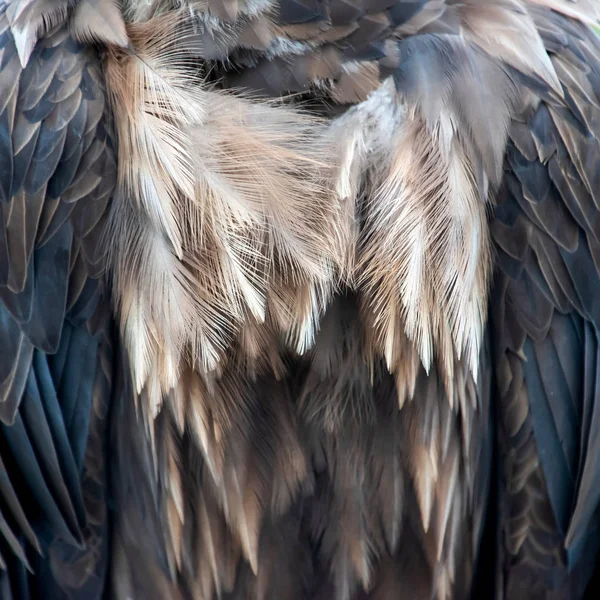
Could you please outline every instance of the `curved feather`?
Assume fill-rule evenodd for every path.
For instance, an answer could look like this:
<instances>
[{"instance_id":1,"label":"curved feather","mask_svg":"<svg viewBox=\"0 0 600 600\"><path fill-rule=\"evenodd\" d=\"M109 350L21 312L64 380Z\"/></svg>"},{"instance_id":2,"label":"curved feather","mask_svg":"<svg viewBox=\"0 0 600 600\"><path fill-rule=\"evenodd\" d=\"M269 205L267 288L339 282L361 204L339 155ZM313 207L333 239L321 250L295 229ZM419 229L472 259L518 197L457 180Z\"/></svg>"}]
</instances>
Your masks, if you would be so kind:
<instances>
[{"instance_id":1,"label":"curved feather","mask_svg":"<svg viewBox=\"0 0 600 600\"><path fill-rule=\"evenodd\" d=\"M260 322L265 319L269 281L278 276L283 286L332 286L337 250L335 246L336 198L327 192L326 139L320 121L285 107L250 100L210 90L192 73L179 53L175 35L180 33L181 15L175 13L129 29L136 55L113 54L108 60L106 70L122 150L120 156L120 197L111 216L111 233L114 237L110 261L124 338L130 351L137 393L147 384L154 407L160 406L160 397L175 386L180 371L188 363L210 371L217 367L248 313ZM311 212L303 210L300 200L311 203Z\"/></svg>"}]
</instances>

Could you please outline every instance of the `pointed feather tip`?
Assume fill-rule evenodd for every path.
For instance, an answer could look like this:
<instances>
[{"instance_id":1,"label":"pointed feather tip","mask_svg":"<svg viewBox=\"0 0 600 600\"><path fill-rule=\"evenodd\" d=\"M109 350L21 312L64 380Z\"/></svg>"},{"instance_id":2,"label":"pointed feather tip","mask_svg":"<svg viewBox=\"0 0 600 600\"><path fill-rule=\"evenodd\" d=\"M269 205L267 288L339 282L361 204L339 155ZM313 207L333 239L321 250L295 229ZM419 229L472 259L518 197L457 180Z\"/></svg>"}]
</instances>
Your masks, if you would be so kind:
<instances>
[{"instance_id":1,"label":"pointed feather tip","mask_svg":"<svg viewBox=\"0 0 600 600\"><path fill-rule=\"evenodd\" d=\"M115 46L131 50L131 45L126 31L126 27L119 7L114 0L82 0L77 6L70 25L72 37L81 43L97 43ZM60 5L53 11L41 14L38 18L33 18L31 13L33 1L17 3L13 13L8 16L11 23L11 31L22 69L26 68L34 49L44 30L60 21L65 15L64 6Z\"/></svg>"},{"instance_id":2,"label":"pointed feather tip","mask_svg":"<svg viewBox=\"0 0 600 600\"><path fill-rule=\"evenodd\" d=\"M42 0L14 0L8 3L6 14L22 68L26 67L37 42L44 32L60 24L66 16L67 6L67 0L56 0L52 2L46 2Z\"/></svg>"},{"instance_id":3,"label":"pointed feather tip","mask_svg":"<svg viewBox=\"0 0 600 600\"><path fill-rule=\"evenodd\" d=\"M34 1L35 0L19 0L11 3L7 13L8 18L11 25L14 25L20 18L24 13L24 12L30 8Z\"/></svg>"},{"instance_id":4,"label":"pointed feather tip","mask_svg":"<svg viewBox=\"0 0 600 600\"><path fill-rule=\"evenodd\" d=\"M31 4L32 0L25 0L20 2L14 2L8 6L6 13L7 18L10 25L10 31L12 35L21 66L24 70L28 62L36 40L36 32L37 26L30 20L25 19L25 24L21 23L22 17Z\"/></svg>"},{"instance_id":5,"label":"pointed feather tip","mask_svg":"<svg viewBox=\"0 0 600 600\"><path fill-rule=\"evenodd\" d=\"M29 24L22 27L12 29L12 34L19 59L22 69L26 68L34 48L37 41L36 27L35 24Z\"/></svg>"},{"instance_id":6,"label":"pointed feather tip","mask_svg":"<svg viewBox=\"0 0 600 600\"><path fill-rule=\"evenodd\" d=\"M71 31L74 38L83 43L98 43L127 49L131 48L130 42L120 7L115 0L81 0L77 6L71 22Z\"/></svg>"}]
</instances>

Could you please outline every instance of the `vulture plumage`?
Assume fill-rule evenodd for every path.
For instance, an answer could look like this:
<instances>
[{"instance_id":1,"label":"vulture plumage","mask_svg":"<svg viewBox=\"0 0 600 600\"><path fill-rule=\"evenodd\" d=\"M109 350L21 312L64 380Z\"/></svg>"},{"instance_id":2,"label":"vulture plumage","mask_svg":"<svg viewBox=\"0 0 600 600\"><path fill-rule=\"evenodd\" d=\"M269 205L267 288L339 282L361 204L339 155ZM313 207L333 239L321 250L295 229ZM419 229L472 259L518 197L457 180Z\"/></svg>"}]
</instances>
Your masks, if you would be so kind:
<instances>
[{"instance_id":1,"label":"vulture plumage","mask_svg":"<svg viewBox=\"0 0 600 600\"><path fill-rule=\"evenodd\" d=\"M600 543L600 41L593 29L600 11L594 0L0 0L0 598L55 600L343 600L580 599L593 587Z\"/></svg>"}]
</instances>

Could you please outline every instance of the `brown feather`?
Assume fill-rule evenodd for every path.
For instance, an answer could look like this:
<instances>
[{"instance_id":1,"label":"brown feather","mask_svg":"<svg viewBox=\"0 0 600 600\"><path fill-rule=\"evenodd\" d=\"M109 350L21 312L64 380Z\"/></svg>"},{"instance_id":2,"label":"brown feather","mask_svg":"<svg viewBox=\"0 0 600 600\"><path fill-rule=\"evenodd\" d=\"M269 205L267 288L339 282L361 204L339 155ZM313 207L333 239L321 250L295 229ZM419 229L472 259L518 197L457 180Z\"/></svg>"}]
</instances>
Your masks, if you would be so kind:
<instances>
[{"instance_id":1,"label":"brown feather","mask_svg":"<svg viewBox=\"0 0 600 600\"><path fill-rule=\"evenodd\" d=\"M536 27L528 13L524 3L518 0L502 0L491 3L480 0L468 0L457 5L456 11L464 28L463 35L472 40L487 53L526 74L538 76L553 89L558 95L562 97L562 88Z\"/></svg>"},{"instance_id":2,"label":"brown feather","mask_svg":"<svg viewBox=\"0 0 600 600\"><path fill-rule=\"evenodd\" d=\"M328 286L332 280L337 252L335 245L336 198L327 191L326 151L328 141L320 121L280 105L262 103L209 90L187 74L186 65L179 60L174 36L180 23L177 14L129 28L136 55L110 54L106 69L121 144L120 163L121 196L112 214L112 231L117 242L113 247L112 267L124 335L130 354L138 393L146 382L155 393L155 410L160 404L160 392L165 393L175 385L182 360L209 370L217 365L248 312L260 322L265 318L268 281L282 268L284 281L289 287L311 282ZM307 201L312 211L303 209Z\"/></svg>"},{"instance_id":3,"label":"brown feather","mask_svg":"<svg viewBox=\"0 0 600 600\"><path fill-rule=\"evenodd\" d=\"M383 88L339 119L345 146L338 186L346 194L359 194L366 183L371 186L373 197L364 204L365 224L359 243L356 277L373 315L379 350L393 371L399 365L396 328L403 328L416 347L427 370L436 356L441 361L447 385L453 376L454 355L466 354L470 366L476 376L481 339L487 312L488 279L491 259L485 208L500 180L510 119L532 100L517 88L509 71L500 67L497 58L529 75L538 76L558 93L563 93L531 19L519 2L485 6L475 1L453 7L465 25L465 37L416 38L405 42L397 96ZM515 31L530 33L536 50L523 59L514 54L511 38ZM488 10L493 18L482 20ZM471 93L480 88L481 96Z\"/></svg>"},{"instance_id":4,"label":"brown feather","mask_svg":"<svg viewBox=\"0 0 600 600\"><path fill-rule=\"evenodd\" d=\"M481 355L486 320L491 253L486 212L504 176L507 133L546 97L557 103L548 110L569 152L577 153L561 114L564 81L568 78L585 121L595 96L591 82L547 54L526 4L517 0L431 2L393 33L387 3L347 3L368 16L353 16L353 23L333 27L327 18L272 26L272 2L165 0L138 7L128 2L130 52L109 49L106 70L120 144L120 188L112 210L110 267L123 340L131 365L142 424L136 422L153 452L150 489L160 513L169 570L193 597L232 596L259 598L297 596L350 598L363 593L382 598L402 594L411 579L408 545L415 545L415 589L425 597L466 597L471 585L487 492L487 388L482 379L490 358ZM337 116L345 109L328 103L357 104L328 125L285 102L268 102L218 89L250 71L249 86L264 77L276 93L293 86L311 99L310 108ZM531 515L522 506L510 524L509 543L516 553L527 541ZM513 480L523 488L540 470L535 457L516 466ZM544 248L530 247L523 231L509 231L520 245L512 248L517 259ZM380 61L355 57L353 40L386 54ZM339 318L341 287L357 302L348 321ZM521 145L533 154L548 141L528 138L528 125L522 125ZM294 574L292 559L278 560L288 546L301 564ZM531 214L545 218L544 207L528 196ZM528 414L521 402L515 409L516 430ZM298 11L320 10L322 3L299 1ZM318 593L302 579L304 568L317 580ZM571 250L577 240L564 233L560 243ZM307 568L300 559L311 551L315 564ZM379 83L390 68L395 78Z\"/></svg>"}]
</instances>

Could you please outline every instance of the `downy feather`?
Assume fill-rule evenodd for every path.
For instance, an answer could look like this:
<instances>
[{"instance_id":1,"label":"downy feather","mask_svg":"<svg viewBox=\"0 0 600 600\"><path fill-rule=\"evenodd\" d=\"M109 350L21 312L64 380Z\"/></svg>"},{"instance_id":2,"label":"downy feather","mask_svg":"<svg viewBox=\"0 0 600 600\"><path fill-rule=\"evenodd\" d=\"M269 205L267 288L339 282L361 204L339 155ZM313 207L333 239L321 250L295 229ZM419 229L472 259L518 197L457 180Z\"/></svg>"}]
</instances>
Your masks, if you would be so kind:
<instances>
[{"instance_id":1,"label":"downy feather","mask_svg":"<svg viewBox=\"0 0 600 600\"><path fill-rule=\"evenodd\" d=\"M506 62L528 75L536 75L559 92L554 69L543 49L526 63L518 61L510 52L512 30L535 31L526 11L511 10L514 4L503 6L485 34L465 31L465 36L426 34L400 42L402 61L394 76L396 92L386 83L371 97L339 119L347 144L338 181L338 190L359 196L369 190L358 211L363 217L354 276L374 327L375 348L395 373L406 363L400 329L413 342L426 369L438 360L451 404L454 397L451 384L455 359L465 355L471 370L476 377L481 339L486 318L488 286L491 259L486 210L501 179L504 152L511 118L531 101L531 96L521 92L515 81L516 74ZM483 7L471 6L464 17L481 28L474 16ZM401 403L412 382L400 382Z\"/></svg>"},{"instance_id":2,"label":"downy feather","mask_svg":"<svg viewBox=\"0 0 600 600\"><path fill-rule=\"evenodd\" d=\"M215 368L249 314L259 323L265 320L270 284L295 289L302 287L331 288L340 245L336 238L336 223L340 210L330 182L327 153L330 138L321 122L280 103L262 102L220 91L210 90L186 63L180 50L188 38L178 12L127 28L134 52L110 51L106 64L106 74L120 143L119 198L113 205L110 228L115 242L110 249L109 264L114 280L123 335L130 354L137 393L146 385L153 391L151 403L157 411L163 395L175 385L182 363L207 371ZM313 291L305 299L308 321L316 306ZM296 345L301 349L312 342L303 334ZM297 315L296 305L289 310Z\"/></svg>"}]
</instances>

